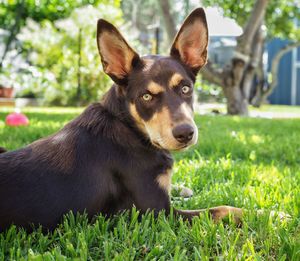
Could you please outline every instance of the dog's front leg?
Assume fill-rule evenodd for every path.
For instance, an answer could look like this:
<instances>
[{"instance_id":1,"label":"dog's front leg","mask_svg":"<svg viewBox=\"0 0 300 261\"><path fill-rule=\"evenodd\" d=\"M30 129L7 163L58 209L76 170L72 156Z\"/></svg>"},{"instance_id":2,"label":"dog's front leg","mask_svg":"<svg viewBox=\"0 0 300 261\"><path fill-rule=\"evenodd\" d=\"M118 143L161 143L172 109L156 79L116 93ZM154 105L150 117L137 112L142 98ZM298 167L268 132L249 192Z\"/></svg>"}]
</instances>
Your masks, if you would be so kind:
<instances>
[{"instance_id":1,"label":"dog's front leg","mask_svg":"<svg viewBox=\"0 0 300 261\"><path fill-rule=\"evenodd\" d=\"M174 209L174 213L178 216L182 216L183 218L188 220L191 221L193 217L198 216L208 211L209 214L215 222L221 221L221 220L230 215L232 215L234 219L234 220L238 225L239 223L240 225L243 212L242 209L229 206L217 206L219 207L208 208L210 209L190 210L180 210Z\"/></svg>"},{"instance_id":2,"label":"dog's front leg","mask_svg":"<svg viewBox=\"0 0 300 261\"><path fill-rule=\"evenodd\" d=\"M159 175L154 179L149 178L151 175L142 176L144 175L136 176L130 183L130 190L133 196L135 206L143 213L148 210L152 211L156 214L161 211L164 210L166 214L169 214L171 206L170 203L170 198L171 176L170 172L167 171L160 175ZM231 214L236 222L239 223L241 222L242 213L242 209L229 206L220 206L212 208L197 210L180 210L174 209L174 216L181 216L185 219L191 221L193 217L203 214L207 211L215 222L219 221Z\"/></svg>"},{"instance_id":3,"label":"dog's front leg","mask_svg":"<svg viewBox=\"0 0 300 261\"><path fill-rule=\"evenodd\" d=\"M209 215L211 216L213 220L217 222L222 220L223 218L227 217L231 214L237 224L241 224L242 213L242 209L229 206L217 206L219 207L208 208L210 209L190 210L180 210L174 209L174 214L177 216L181 216L185 219L191 221L193 217L198 216L208 211ZM169 195L170 194L171 182L171 172L169 171L164 174L160 175L159 175L157 179L159 187Z\"/></svg>"},{"instance_id":4,"label":"dog's front leg","mask_svg":"<svg viewBox=\"0 0 300 261\"><path fill-rule=\"evenodd\" d=\"M166 215L170 213L170 199L167 191L161 188L158 184L156 180L149 178L150 175L144 176L140 175L135 177L132 181L128 189L131 193L132 198L134 206L142 213L149 211L153 211L156 216L161 211L165 211Z\"/></svg>"},{"instance_id":5,"label":"dog's front leg","mask_svg":"<svg viewBox=\"0 0 300 261\"><path fill-rule=\"evenodd\" d=\"M170 200L168 195L165 191L152 189L148 191L149 187L141 193L138 194L140 195L136 198L135 203L136 207L144 214L147 210L154 211L156 216L160 211L164 210L166 214L170 214ZM220 221L230 215L234 218L234 221L240 225L243 212L242 209L229 206L219 206L214 208L195 210L179 210L174 208L173 212L176 217L180 216L189 221L190 221L196 216L203 214L207 211L213 220L216 222Z\"/></svg>"}]
</instances>

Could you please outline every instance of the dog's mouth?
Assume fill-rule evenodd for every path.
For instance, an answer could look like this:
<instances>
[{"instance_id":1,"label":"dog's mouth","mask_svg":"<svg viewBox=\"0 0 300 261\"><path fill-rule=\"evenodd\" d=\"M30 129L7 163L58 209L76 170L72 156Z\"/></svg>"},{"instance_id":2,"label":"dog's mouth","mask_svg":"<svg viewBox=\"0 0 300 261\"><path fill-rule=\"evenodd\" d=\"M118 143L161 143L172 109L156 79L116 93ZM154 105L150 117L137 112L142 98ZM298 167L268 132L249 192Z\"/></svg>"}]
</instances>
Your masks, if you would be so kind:
<instances>
[{"instance_id":1,"label":"dog's mouth","mask_svg":"<svg viewBox=\"0 0 300 261\"><path fill-rule=\"evenodd\" d=\"M150 142L156 147L160 149L163 149L162 145L161 147L160 144L158 142L154 141Z\"/></svg>"},{"instance_id":2,"label":"dog's mouth","mask_svg":"<svg viewBox=\"0 0 300 261\"><path fill-rule=\"evenodd\" d=\"M151 141L151 142L156 148L165 150L174 151L184 151L188 149L196 143L192 141L188 143L184 144L178 143L174 145L165 144L161 144L157 141Z\"/></svg>"},{"instance_id":3,"label":"dog's mouth","mask_svg":"<svg viewBox=\"0 0 300 261\"><path fill-rule=\"evenodd\" d=\"M188 149L194 145L194 143L193 142L186 144L182 144L182 145L175 149L172 150L174 151L184 151Z\"/></svg>"}]
</instances>

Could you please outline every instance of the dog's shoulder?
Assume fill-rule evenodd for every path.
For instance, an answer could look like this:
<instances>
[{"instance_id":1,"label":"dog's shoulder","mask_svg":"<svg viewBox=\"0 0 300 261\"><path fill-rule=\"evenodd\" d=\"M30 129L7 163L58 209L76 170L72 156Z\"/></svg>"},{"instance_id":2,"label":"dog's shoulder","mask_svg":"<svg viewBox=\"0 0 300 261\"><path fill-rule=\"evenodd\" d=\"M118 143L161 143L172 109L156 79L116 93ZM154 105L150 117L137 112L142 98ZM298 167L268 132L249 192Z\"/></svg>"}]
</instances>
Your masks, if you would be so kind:
<instances>
[{"instance_id":1,"label":"dog's shoulder","mask_svg":"<svg viewBox=\"0 0 300 261\"><path fill-rule=\"evenodd\" d=\"M126 110L121 106L125 106L124 103L117 98L117 87L113 86L110 90L99 103L94 103L87 107L85 111L77 118L69 124L68 128L75 128L80 129L81 132L85 132L96 140L101 140L109 143L110 142L117 146L125 148L134 148L136 149L145 145L144 136L138 131L130 118L130 116Z\"/></svg>"}]
</instances>

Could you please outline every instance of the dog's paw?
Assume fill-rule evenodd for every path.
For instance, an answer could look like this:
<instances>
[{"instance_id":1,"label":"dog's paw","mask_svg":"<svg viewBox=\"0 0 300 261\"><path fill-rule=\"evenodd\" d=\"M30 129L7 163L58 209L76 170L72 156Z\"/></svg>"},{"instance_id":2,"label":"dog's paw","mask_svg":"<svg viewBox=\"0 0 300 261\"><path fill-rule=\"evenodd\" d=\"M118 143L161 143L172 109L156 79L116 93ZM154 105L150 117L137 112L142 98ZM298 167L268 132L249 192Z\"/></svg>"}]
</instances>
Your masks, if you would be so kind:
<instances>
[{"instance_id":1,"label":"dog's paw","mask_svg":"<svg viewBox=\"0 0 300 261\"><path fill-rule=\"evenodd\" d=\"M193 191L189 188L179 185L172 185L172 194L176 194L174 195L179 196L185 198L189 198L193 196Z\"/></svg>"},{"instance_id":2,"label":"dog's paw","mask_svg":"<svg viewBox=\"0 0 300 261\"><path fill-rule=\"evenodd\" d=\"M215 222L218 222L224 219L225 218L229 217L230 214L233 218L233 221L239 226L243 225L242 224L242 222L243 210L240 208L238 208L230 206L217 206L219 207L210 208L209 211L212 217Z\"/></svg>"}]
</instances>

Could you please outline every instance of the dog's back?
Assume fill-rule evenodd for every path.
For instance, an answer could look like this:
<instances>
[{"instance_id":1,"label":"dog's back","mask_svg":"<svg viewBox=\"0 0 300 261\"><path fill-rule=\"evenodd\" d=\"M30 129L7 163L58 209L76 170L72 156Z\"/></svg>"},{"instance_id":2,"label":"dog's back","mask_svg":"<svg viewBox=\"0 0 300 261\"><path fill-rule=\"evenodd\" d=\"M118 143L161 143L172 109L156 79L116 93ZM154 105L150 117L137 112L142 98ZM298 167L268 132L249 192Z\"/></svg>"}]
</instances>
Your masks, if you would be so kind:
<instances>
[{"instance_id":1,"label":"dog's back","mask_svg":"<svg viewBox=\"0 0 300 261\"><path fill-rule=\"evenodd\" d=\"M29 222L36 223L35 217L40 222L47 226L51 225L46 220L53 218L54 212L51 205L55 201L56 193L58 182L56 181L60 174L56 172L50 174L47 170L49 167L42 163L40 158L34 155L32 148L27 147L19 150L5 153L0 155L0 229L2 230L13 223L28 228Z\"/></svg>"},{"instance_id":2,"label":"dog's back","mask_svg":"<svg viewBox=\"0 0 300 261\"><path fill-rule=\"evenodd\" d=\"M29 223L40 224L47 228L53 228L60 220L63 214L69 211L78 212L86 211L91 216L101 211L110 214L114 207L112 203L114 197L118 197L119 189L113 179L111 169L114 163L110 162L110 158L117 159L118 155L111 156L117 152L118 145L114 145L103 133L107 130L106 116L100 104L90 107L78 118L54 135L36 142L22 149L0 154L0 231L12 223L28 228ZM93 126L93 120L96 116L98 124ZM106 206L108 201L110 205Z\"/></svg>"}]
</instances>

